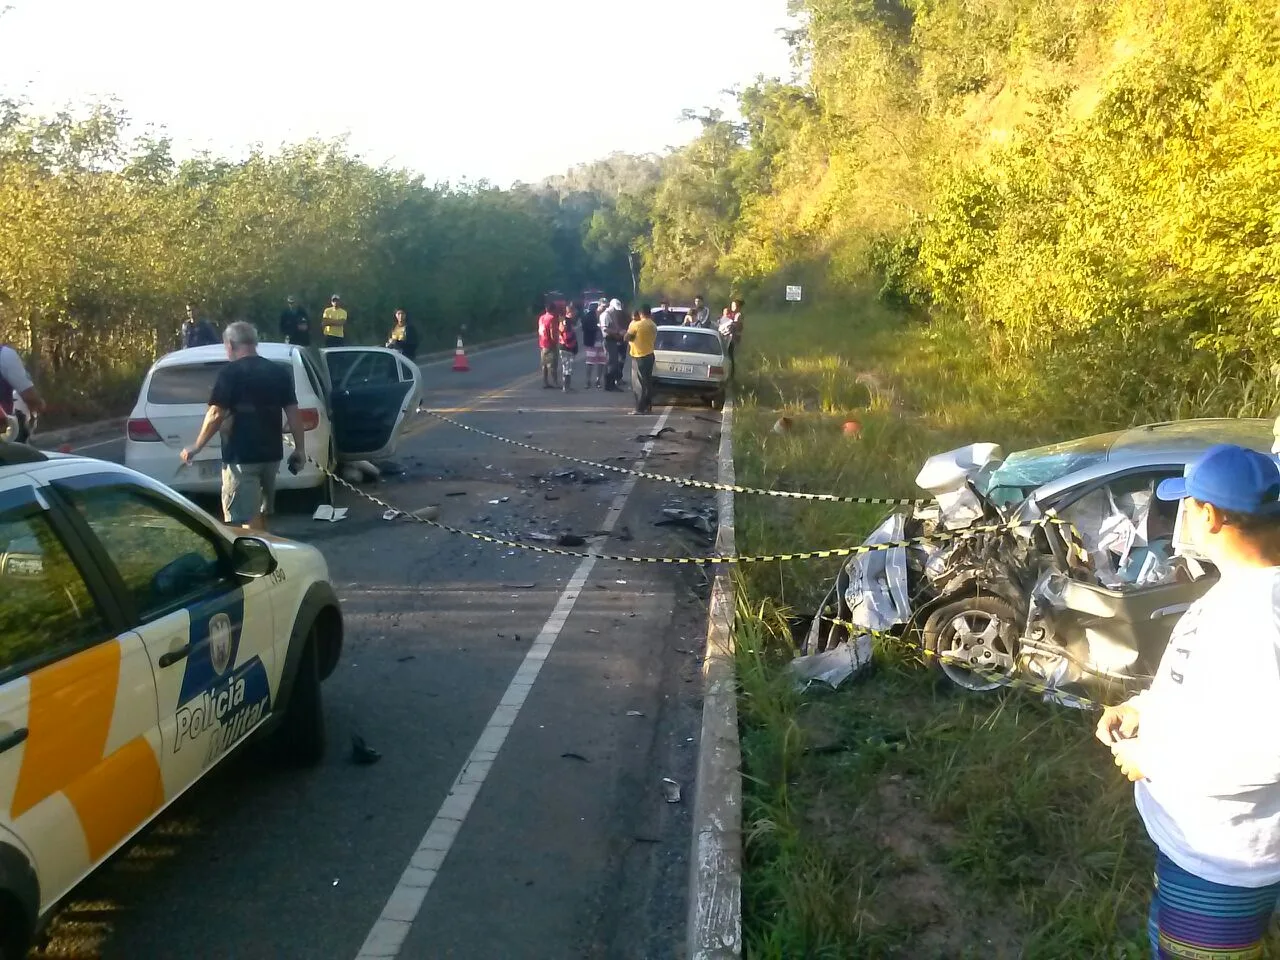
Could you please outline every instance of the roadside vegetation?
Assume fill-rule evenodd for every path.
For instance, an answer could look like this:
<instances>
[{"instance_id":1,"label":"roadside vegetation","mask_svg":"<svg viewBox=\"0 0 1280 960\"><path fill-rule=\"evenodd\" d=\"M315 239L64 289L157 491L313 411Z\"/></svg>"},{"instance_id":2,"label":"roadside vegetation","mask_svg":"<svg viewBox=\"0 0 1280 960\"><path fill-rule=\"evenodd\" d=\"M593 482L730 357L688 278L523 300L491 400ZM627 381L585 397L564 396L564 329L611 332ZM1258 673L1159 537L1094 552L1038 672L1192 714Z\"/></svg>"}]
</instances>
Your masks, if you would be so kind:
<instances>
[{"instance_id":1,"label":"roadside vegetation","mask_svg":"<svg viewBox=\"0 0 1280 960\"><path fill-rule=\"evenodd\" d=\"M744 568L737 635L744 784L744 921L748 957L1046 958L1145 958L1145 924L1154 854L1133 806L1132 790L1092 735L1095 715L1049 704L1019 690L975 695L959 689L905 646L878 642L873 669L837 690L795 691L785 667L795 653L791 623L815 611L841 561ZM982 348L966 340L959 325L928 325L888 311L868 297L845 305L755 315L735 410L735 458L740 484L872 496L918 496L913 479L926 456L976 440L1001 442L1007 450L1104 429L1111 424L1095 411L1038 405L1001 388L1001 373L985 366ZM751 554L857 543L887 509L739 496L736 508L738 549ZM852 418L863 426L860 440L845 436L841 426ZM780 415L792 421L788 432L772 431Z\"/></svg>"}]
</instances>

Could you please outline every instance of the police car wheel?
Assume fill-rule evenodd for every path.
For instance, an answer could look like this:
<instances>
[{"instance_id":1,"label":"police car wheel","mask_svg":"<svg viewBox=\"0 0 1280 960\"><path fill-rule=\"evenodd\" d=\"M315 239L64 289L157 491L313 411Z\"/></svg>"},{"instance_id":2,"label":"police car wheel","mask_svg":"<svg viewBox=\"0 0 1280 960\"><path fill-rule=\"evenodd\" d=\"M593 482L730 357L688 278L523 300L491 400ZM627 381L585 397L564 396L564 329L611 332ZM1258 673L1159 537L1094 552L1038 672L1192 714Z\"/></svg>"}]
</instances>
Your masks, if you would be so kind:
<instances>
[{"instance_id":1,"label":"police car wheel","mask_svg":"<svg viewBox=\"0 0 1280 960\"><path fill-rule=\"evenodd\" d=\"M319 763L323 758L325 747L325 731L317 650L317 632L314 625L308 635L282 723L277 732L277 741L285 760L294 764L311 766Z\"/></svg>"}]
</instances>

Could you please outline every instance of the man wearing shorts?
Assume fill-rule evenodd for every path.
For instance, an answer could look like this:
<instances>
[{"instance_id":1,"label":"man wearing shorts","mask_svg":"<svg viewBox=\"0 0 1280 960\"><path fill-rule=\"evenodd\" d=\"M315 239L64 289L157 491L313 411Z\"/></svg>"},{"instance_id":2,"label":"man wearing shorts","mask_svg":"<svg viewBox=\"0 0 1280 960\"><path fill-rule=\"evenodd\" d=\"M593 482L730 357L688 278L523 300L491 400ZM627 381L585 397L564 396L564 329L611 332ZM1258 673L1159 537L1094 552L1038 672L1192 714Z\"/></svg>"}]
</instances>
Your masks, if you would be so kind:
<instances>
[{"instance_id":1,"label":"man wearing shorts","mask_svg":"<svg viewBox=\"0 0 1280 960\"><path fill-rule=\"evenodd\" d=\"M182 462L189 464L229 419L229 425L222 444L222 503L225 521L229 525L266 530L266 516L273 510L276 479L283 456L282 421L286 419L294 441L294 450L289 457L289 469L295 473L305 461L305 432L298 408L291 370L257 355L257 332L249 323L237 322L228 326L223 337L229 362L219 373L211 393L208 410L194 446L181 451Z\"/></svg>"}]
</instances>

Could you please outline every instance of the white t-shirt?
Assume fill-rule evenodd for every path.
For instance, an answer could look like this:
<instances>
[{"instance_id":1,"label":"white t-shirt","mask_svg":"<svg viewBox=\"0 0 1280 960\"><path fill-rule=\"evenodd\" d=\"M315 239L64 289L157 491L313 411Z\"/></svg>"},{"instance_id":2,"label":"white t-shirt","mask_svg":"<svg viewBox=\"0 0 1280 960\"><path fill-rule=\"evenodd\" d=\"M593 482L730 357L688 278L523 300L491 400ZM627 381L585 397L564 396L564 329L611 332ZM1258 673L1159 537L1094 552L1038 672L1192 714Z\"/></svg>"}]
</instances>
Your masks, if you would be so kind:
<instances>
[{"instance_id":1,"label":"white t-shirt","mask_svg":"<svg viewBox=\"0 0 1280 960\"><path fill-rule=\"evenodd\" d=\"M1135 784L1136 805L1154 842L1176 865L1201 878L1224 885L1254 888L1280 882L1280 567L1231 570L1184 614L1175 628L1151 687L1132 702L1139 708L1139 765L1147 779Z\"/></svg>"},{"instance_id":2,"label":"white t-shirt","mask_svg":"<svg viewBox=\"0 0 1280 960\"><path fill-rule=\"evenodd\" d=\"M21 359L16 350L8 346L0 346L0 374L12 387L15 392L19 394L31 388L33 383L26 371Z\"/></svg>"}]
</instances>

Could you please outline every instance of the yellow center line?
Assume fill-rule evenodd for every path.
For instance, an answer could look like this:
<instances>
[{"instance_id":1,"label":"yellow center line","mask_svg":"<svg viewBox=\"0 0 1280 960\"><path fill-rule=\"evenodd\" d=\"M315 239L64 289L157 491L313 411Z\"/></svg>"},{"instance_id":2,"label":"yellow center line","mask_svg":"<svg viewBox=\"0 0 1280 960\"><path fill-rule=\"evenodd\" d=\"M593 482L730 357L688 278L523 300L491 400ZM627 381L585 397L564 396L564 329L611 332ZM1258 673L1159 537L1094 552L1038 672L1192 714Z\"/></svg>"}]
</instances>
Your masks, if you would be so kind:
<instances>
[{"instance_id":1,"label":"yellow center line","mask_svg":"<svg viewBox=\"0 0 1280 960\"><path fill-rule=\"evenodd\" d=\"M518 378L507 385L480 395L467 406L451 408L449 412L461 414L475 412L484 401L509 397L522 387L537 380L538 374L529 374ZM407 428L401 433L401 439L417 436L430 429L443 425L443 421L431 419L426 419Z\"/></svg>"}]
</instances>

